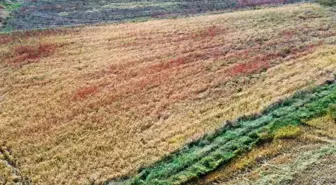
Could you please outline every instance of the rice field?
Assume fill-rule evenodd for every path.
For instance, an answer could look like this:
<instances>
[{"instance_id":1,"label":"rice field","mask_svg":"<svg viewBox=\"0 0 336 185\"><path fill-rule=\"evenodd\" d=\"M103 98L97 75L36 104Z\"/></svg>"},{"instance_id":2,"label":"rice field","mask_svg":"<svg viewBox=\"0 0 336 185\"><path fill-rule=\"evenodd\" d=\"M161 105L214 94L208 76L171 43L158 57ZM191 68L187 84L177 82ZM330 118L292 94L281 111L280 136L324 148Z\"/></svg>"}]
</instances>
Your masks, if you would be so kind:
<instances>
[{"instance_id":1,"label":"rice field","mask_svg":"<svg viewBox=\"0 0 336 185\"><path fill-rule=\"evenodd\" d=\"M0 182L21 182L38 184L181 184L203 182L210 183L223 178L222 172L236 159L251 151L262 143L285 138L295 138L300 131L288 134L288 130L297 130L310 124L329 134L329 140L334 140L334 131L323 128L319 121L327 120L326 115L332 116L333 110L331 104L335 104L336 38L335 9L313 4L295 4L220 14L112 25L106 25L18 32L0 34ZM327 124L335 127L330 119ZM307 156L316 155L308 152Z\"/></svg>"},{"instance_id":2,"label":"rice field","mask_svg":"<svg viewBox=\"0 0 336 185\"><path fill-rule=\"evenodd\" d=\"M226 163L241 153L252 148L259 142L263 142L274 137L275 139L296 136L296 131L293 135L287 133L294 131L296 126L301 124L301 120L306 120L326 114L329 105L336 103L336 87L334 82L329 82L332 84L323 85L308 92L300 92L289 98L279 103L272 105L263 111L261 115L253 115L249 117L243 117L232 123L227 123L222 129L211 135L207 135L203 138L190 144L186 147L177 153L173 154L162 161L148 168L143 170L136 176L126 181L124 184L183 184L201 176L205 175L219 167L221 165Z\"/></svg>"}]
</instances>

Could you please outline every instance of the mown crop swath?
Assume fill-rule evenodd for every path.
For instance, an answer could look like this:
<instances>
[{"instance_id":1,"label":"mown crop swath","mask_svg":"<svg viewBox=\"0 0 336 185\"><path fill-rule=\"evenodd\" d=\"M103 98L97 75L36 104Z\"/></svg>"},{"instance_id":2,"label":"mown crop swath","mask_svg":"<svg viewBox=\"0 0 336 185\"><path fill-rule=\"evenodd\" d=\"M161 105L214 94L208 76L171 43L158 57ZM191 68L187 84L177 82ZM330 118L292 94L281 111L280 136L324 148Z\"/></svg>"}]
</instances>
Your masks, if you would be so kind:
<instances>
[{"instance_id":1,"label":"mown crop swath","mask_svg":"<svg viewBox=\"0 0 336 185\"><path fill-rule=\"evenodd\" d=\"M206 174L214 170L218 167L223 165L238 155L259 143L272 138L272 134L277 130L283 127L291 125L296 126L301 124L303 120L308 120L325 114L329 105L336 103L336 82L330 81L325 84L308 91L301 91L290 97L282 101L275 103L266 109L259 115L253 115L240 118L236 121L224 124L224 127L213 134L207 135L203 138L186 146L178 152L168 156L163 160L154 164L149 167L139 171L138 175L134 177L124 181L124 184L143 185L141 184L173 185L182 184ZM109 181L101 184L108 184L114 181Z\"/></svg>"},{"instance_id":2,"label":"mown crop swath","mask_svg":"<svg viewBox=\"0 0 336 185\"><path fill-rule=\"evenodd\" d=\"M172 152L214 130L222 125L223 120L232 120L245 114L257 113L274 101L289 96L296 91L320 84L331 77L336 70L334 38L336 34L333 24L334 12L314 4L300 4L256 10L252 10L171 20L158 20L143 23L93 26L48 33L41 31L16 33L0 36L0 68L0 119L1 141L7 141L17 160L24 176L29 176L35 184L85 184L88 178L93 181L102 182L109 178L116 178L135 173L140 168L153 163ZM37 49L40 43L61 45L56 50L18 66L11 65L8 61L9 57L14 58L16 48L32 46ZM33 50L29 49L24 52L18 52L23 55Z\"/></svg>"}]
</instances>

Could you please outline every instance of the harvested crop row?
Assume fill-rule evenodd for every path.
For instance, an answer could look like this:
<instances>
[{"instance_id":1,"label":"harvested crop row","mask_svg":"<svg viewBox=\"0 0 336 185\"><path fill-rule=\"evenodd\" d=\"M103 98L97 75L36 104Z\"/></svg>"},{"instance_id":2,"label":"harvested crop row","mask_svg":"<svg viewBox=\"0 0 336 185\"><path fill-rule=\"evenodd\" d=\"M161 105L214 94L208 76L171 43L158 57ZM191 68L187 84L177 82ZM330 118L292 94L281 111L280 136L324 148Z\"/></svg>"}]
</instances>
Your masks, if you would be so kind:
<instances>
[{"instance_id":1,"label":"harvested crop row","mask_svg":"<svg viewBox=\"0 0 336 185\"><path fill-rule=\"evenodd\" d=\"M326 156L327 164L322 164L318 162L313 169L307 167L305 171L314 171L309 173L309 177L304 175L308 172L302 172L303 168L290 170L286 166L292 164L300 155L308 150L319 148L332 143L335 143L336 139L335 114L336 113L335 104L328 106L327 113L312 119L306 120L300 120L303 122L302 126L294 126L290 125L277 130L272 139L255 147L250 151L238 157L226 164L200 178L194 180L188 183L190 185L197 185L231 184L254 184L276 184L286 180L287 184L304 184L316 180L327 184L334 181L333 175L334 171L332 167L334 164L329 161L336 157L336 155ZM311 159L299 162L302 164L309 164ZM279 173L283 174L285 171L286 175L280 175ZM277 173L281 176L275 177ZM266 173L270 175L265 176ZM301 181L303 183L297 183Z\"/></svg>"},{"instance_id":2,"label":"harvested crop row","mask_svg":"<svg viewBox=\"0 0 336 185\"><path fill-rule=\"evenodd\" d=\"M31 178L34 184L83 184L89 181L103 181L109 178L116 178L134 173L140 168L153 163L184 145L222 126L223 121L259 112L273 102L291 95L296 91L320 84L333 77L336 67L335 37L336 33L333 22L334 12L314 4L296 5L182 19L150 21L142 23L98 26L73 29L57 32L53 31L3 35L0 46L0 141L6 141L15 155L22 173ZM38 48L49 45L56 46L46 50ZM26 59L15 63L17 57ZM26 48L23 53L21 48Z\"/></svg>"},{"instance_id":3,"label":"harvested crop row","mask_svg":"<svg viewBox=\"0 0 336 185\"><path fill-rule=\"evenodd\" d=\"M303 140L303 138L299 137L294 139L290 139L276 140L270 145L263 146L259 149L253 150L248 154L256 155L255 158L241 158L244 160L232 161L231 166L235 166L234 162L239 162L241 166L245 165L242 170L240 170L235 174L225 174L225 172L231 172L229 168L223 168L225 171L214 171L212 178L217 178L212 181L204 181L203 177L200 182L194 182L188 183L194 185L216 185L245 185L252 184L256 185L273 184L281 184L281 183L298 185L303 184L308 184L312 182L321 182L327 184L333 184L334 180L334 167L336 164L336 149L335 142L330 143L316 140L308 142Z\"/></svg>"},{"instance_id":4,"label":"harvested crop row","mask_svg":"<svg viewBox=\"0 0 336 185\"><path fill-rule=\"evenodd\" d=\"M282 165L278 165L274 166L268 170L262 171L260 173L267 174L255 181L250 181L254 184L259 185L276 183L287 182L291 184L308 184L312 182L320 182L328 184L333 184L335 180L334 177L334 167L336 164L336 143L330 143L320 147L314 150L304 151L297 154L297 158L292 162L288 164ZM220 185L227 185L225 183ZM283 169L281 171L278 169Z\"/></svg>"},{"instance_id":5,"label":"harvested crop row","mask_svg":"<svg viewBox=\"0 0 336 185\"><path fill-rule=\"evenodd\" d=\"M288 125L292 125L296 126L301 124L301 120L307 120L325 114L327 109L331 104L336 103L336 83L331 83L316 88L306 92L299 92L283 101L274 104L262 112L262 115L254 115L250 117L242 117L236 122L229 125L225 124L225 127L213 134L205 136L204 138L190 144L180 151L171 155L166 157L163 161L157 163L150 167L139 172L139 175L125 182L125 184L183 184L193 179L206 174L214 170L219 166L224 164L242 152L249 150L252 146L261 141L267 139L277 130Z\"/></svg>"}]
</instances>

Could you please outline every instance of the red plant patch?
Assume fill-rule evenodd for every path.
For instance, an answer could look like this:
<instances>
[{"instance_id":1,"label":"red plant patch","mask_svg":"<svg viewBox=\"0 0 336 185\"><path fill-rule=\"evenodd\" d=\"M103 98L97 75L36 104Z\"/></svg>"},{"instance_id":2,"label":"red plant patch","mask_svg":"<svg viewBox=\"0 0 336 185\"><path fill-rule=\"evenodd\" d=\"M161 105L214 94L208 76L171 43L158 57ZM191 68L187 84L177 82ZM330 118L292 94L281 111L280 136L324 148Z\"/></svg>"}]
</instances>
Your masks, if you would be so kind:
<instances>
[{"instance_id":1,"label":"red plant patch","mask_svg":"<svg viewBox=\"0 0 336 185\"><path fill-rule=\"evenodd\" d=\"M194 39L197 39L209 37L211 38L219 34L221 30L222 31L226 31L222 29L215 25L212 26L211 26L200 32L192 35L193 40Z\"/></svg>"},{"instance_id":2,"label":"red plant patch","mask_svg":"<svg viewBox=\"0 0 336 185\"><path fill-rule=\"evenodd\" d=\"M158 73L163 71L178 67L188 63L192 62L192 58L189 56L182 56L184 57L180 57L166 61L158 63L153 63L155 64L148 65L140 69L139 68L135 68L131 70L128 71L126 75L133 74L131 73L136 74L132 77L140 75L146 75Z\"/></svg>"},{"instance_id":3,"label":"red plant patch","mask_svg":"<svg viewBox=\"0 0 336 185\"><path fill-rule=\"evenodd\" d=\"M189 58L183 57L178 57L180 58L173 59L167 62L163 63L161 63L152 67L154 70L155 71L159 72L160 71L168 69L173 67L177 67L186 63L188 59Z\"/></svg>"},{"instance_id":4,"label":"red plant patch","mask_svg":"<svg viewBox=\"0 0 336 185\"><path fill-rule=\"evenodd\" d=\"M255 61L244 63L238 64L234 66L228 70L230 75L235 76L247 74L250 74L254 72L261 71L261 70L269 68L270 66L269 62L264 60L259 60L261 61Z\"/></svg>"},{"instance_id":5,"label":"red plant patch","mask_svg":"<svg viewBox=\"0 0 336 185\"><path fill-rule=\"evenodd\" d=\"M286 38L284 39L292 39L292 38L295 34L296 33L292 30L284 30L284 32L283 30L281 34Z\"/></svg>"},{"instance_id":6,"label":"red plant patch","mask_svg":"<svg viewBox=\"0 0 336 185\"><path fill-rule=\"evenodd\" d=\"M13 41L14 39L9 35L0 35L0 44L7 44Z\"/></svg>"},{"instance_id":7,"label":"red plant patch","mask_svg":"<svg viewBox=\"0 0 336 185\"><path fill-rule=\"evenodd\" d=\"M217 27L216 26L213 26L209 27L206 31L206 35L213 37L217 34Z\"/></svg>"},{"instance_id":8,"label":"red plant patch","mask_svg":"<svg viewBox=\"0 0 336 185\"><path fill-rule=\"evenodd\" d=\"M300 48L297 48L291 49L290 53L292 56L292 58L296 58L301 56L306 55L306 54L311 52L314 51L315 48L323 44L323 41L319 41L319 42L311 44L309 44Z\"/></svg>"},{"instance_id":9,"label":"red plant patch","mask_svg":"<svg viewBox=\"0 0 336 185\"><path fill-rule=\"evenodd\" d=\"M228 69L229 74L233 76L236 76L240 75L249 74L260 71L264 69L267 69L271 67L272 63L271 61L276 59L279 58L289 57L293 58L297 58L304 55L308 53L318 46L324 43L322 42L317 42L319 43L311 44L307 45L301 48L288 48L290 49L284 51L284 53L279 52L266 54L267 55L260 55L251 59L249 62L238 64Z\"/></svg>"},{"instance_id":10,"label":"red plant patch","mask_svg":"<svg viewBox=\"0 0 336 185\"><path fill-rule=\"evenodd\" d=\"M35 62L40 58L49 56L50 55L56 51L57 45L55 44L51 44L41 43L37 45L27 45L19 46L14 48L14 56L9 59L8 62L12 64L24 64L28 63Z\"/></svg>"},{"instance_id":11,"label":"red plant patch","mask_svg":"<svg viewBox=\"0 0 336 185\"><path fill-rule=\"evenodd\" d=\"M88 98L88 97L93 95L97 93L98 91L98 87L94 86L92 87L84 87L77 89L73 98L73 100L79 100Z\"/></svg>"},{"instance_id":12,"label":"red plant patch","mask_svg":"<svg viewBox=\"0 0 336 185\"><path fill-rule=\"evenodd\" d=\"M51 30L31 30L27 31L13 32L9 34L0 34L0 44L7 44L14 41L20 41L25 39L34 38L38 37L38 38L54 36L61 35L70 34L74 33L79 32L79 29L55 29Z\"/></svg>"},{"instance_id":13,"label":"red plant patch","mask_svg":"<svg viewBox=\"0 0 336 185\"><path fill-rule=\"evenodd\" d=\"M46 37L55 35L59 35L68 34L74 32L76 32L76 30L59 29L56 29L52 30L39 30L25 31L21 33L22 32L13 33L13 36L21 38L25 38L40 37Z\"/></svg>"}]
</instances>

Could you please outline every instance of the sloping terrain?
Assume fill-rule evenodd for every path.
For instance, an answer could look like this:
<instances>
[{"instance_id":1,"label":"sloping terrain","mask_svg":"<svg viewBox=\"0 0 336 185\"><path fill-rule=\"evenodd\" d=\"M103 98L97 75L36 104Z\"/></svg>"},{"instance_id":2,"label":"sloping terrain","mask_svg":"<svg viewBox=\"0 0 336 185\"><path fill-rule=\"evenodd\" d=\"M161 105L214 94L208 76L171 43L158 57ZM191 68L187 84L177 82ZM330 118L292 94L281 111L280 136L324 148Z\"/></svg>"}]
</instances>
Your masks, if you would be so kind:
<instances>
[{"instance_id":1,"label":"sloping terrain","mask_svg":"<svg viewBox=\"0 0 336 185\"><path fill-rule=\"evenodd\" d=\"M302 126L289 129L279 129L282 131L277 133L277 138L271 142L255 148L250 152L245 155L243 155L226 166L214 171L203 178L191 183L194 184L239 184L243 185L248 184L293 184L297 185L308 184L335 184L336 180L333 174L335 170L336 148L335 144L336 140L336 123L333 115L335 112L329 109L328 114L320 116L311 120L304 122Z\"/></svg>"},{"instance_id":2,"label":"sloping terrain","mask_svg":"<svg viewBox=\"0 0 336 185\"><path fill-rule=\"evenodd\" d=\"M329 105L336 103L336 84L331 84L323 85L308 92L301 92L277 104L271 106L260 115L239 119L237 122L231 123L214 134L206 136L198 141L191 144L184 149L168 157L164 160L146 169L140 171L139 175L125 182L125 184L183 184L201 176L205 175L226 163L244 151L249 149L256 144L264 140L268 140L272 137L283 137L281 129L287 128L295 130L295 126L300 125L302 120L307 120L325 114ZM336 156L335 149L332 147L334 153ZM265 182L262 184L269 184Z\"/></svg>"},{"instance_id":3,"label":"sloping terrain","mask_svg":"<svg viewBox=\"0 0 336 185\"><path fill-rule=\"evenodd\" d=\"M114 22L138 21L161 18L172 18L178 16L190 15L213 11L221 11L229 9L233 9L266 4L278 4L298 2L302 0L259 0L255 1L247 0L192 0L194 1L178 0L169 1L163 0L115 0L111 1L101 0L44 0L35 1L31 0L24 0L20 9L16 10L7 22L6 29L21 30L29 29L46 28L62 26L67 26L83 24Z\"/></svg>"},{"instance_id":4,"label":"sloping terrain","mask_svg":"<svg viewBox=\"0 0 336 185\"><path fill-rule=\"evenodd\" d=\"M169 20L158 20L146 22L52 30L19 32L0 35L0 136L1 156L12 156L2 158L1 168L6 168L5 178L37 184L70 184L123 182L127 179L136 183L154 182L171 184L184 183L205 175L250 149L261 140L261 131L267 129L271 136L283 127L301 125L301 120L325 115L330 103L334 103L335 85L333 81L336 67L336 45L335 10L314 4L301 4L263 9ZM294 96L295 100L283 105L273 103L286 98L292 99L296 91L313 89L305 93ZM225 121L230 121L239 125L229 134L217 131L226 128ZM245 115L259 114L271 105L282 105L269 108L264 117L255 116L247 119L233 121ZM210 141L184 149L191 142L202 142L206 133L213 133ZM183 158L169 163L172 155ZM7 171L18 171L9 176ZM175 155L185 151L188 155Z\"/></svg>"}]
</instances>

